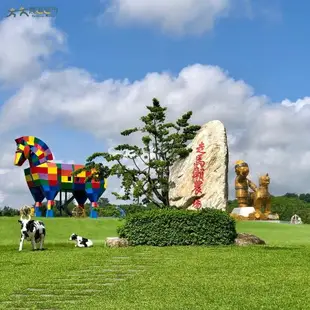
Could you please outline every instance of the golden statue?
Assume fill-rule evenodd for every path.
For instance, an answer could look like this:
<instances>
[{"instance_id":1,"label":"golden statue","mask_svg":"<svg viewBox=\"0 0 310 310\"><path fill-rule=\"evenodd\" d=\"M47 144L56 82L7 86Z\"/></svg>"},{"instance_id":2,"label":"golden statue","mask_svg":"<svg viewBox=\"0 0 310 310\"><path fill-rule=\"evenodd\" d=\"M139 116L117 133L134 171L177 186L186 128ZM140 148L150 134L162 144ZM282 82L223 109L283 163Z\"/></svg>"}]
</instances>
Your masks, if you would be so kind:
<instances>
[{"instance_id":1,"label":"golden statue","mask_svg":"<svg viewBox=\"0 0 310 310\"><path fill-rule=\"evenodd\" d=\"M33 215L33 209L35 209L31 206L24 205L26 206L21 207L20 212L20 217L23 218L29 218L33 217L34 213Z\"/></svg>"},{"instance_id":2,"label":"golden statue","mask_svg":"<svg viewBox=\"0 0 310 310\"><path fill-rule=\"evenodd\" d=\"M248 219L259 219L263 220L272 219L278 219L279 216L276 214L271 215L271 196L269 192L270 177L267 172L265 175L259 177L259 188L251 181L247 177L249 173L249 168L247 163L239 159L235 164L235 170L236 174L235 183L235 193L239 208L248 207L254 206L255 212L249 214ZM254 192L249 192L249 188L253 191Z\"/></svg>"},{"instance_id":3,"label":"golden statue","mask_svg":"<svg viewBox=\"0 0 310 310\"><path fill-rule=\"evenodd\" d=\"M73 208L72 212L72 216L75 217L84 217L86 216L85 209L79 206L77 206Z\"/></svg>"},{"instance_id":4,"label":"golden statue","mask_svg":"<svg viewBox=\"0 0 310 310\"><path fill-rule=\"evenodd\" d=\"M238 160L235 164L235 171L236 175L235 182L235 195L238 202L238 207L243 208L241 207L245 207L252 206L253 202L253 197L254 199L253 193L257 190L257 186L251 181L247 178L247 177L249 173L249 168L247 163L242 160ZM249 193L249 188L253 190L254 191Z\"/></svg>"},{"instance_id":5,"label":"golden statue","mask_svg":"<svg viewBox=\"0 0 310 310\"><path fill-rule=\"evenodd\" d=\"M259 177L259 185L258 189L254 192L253 199L254 197L253 205L255 209L255 217L257 218L261 218L263 213L267 219L269 217L268 216L271 212L271 196L268 189L270 182L270 178L268 174L267 172L267 174Z\"/></svg>"}]
</instances>

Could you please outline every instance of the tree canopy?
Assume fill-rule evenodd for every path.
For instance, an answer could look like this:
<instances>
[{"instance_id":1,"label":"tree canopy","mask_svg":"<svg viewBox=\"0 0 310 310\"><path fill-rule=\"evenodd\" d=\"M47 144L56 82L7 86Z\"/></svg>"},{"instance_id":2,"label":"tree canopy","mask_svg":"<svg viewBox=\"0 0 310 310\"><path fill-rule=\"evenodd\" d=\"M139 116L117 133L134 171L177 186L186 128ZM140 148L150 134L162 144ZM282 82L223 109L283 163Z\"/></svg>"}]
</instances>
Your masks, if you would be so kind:
<instances>
[{"instance_id":1,"label":"tree canopy","mask_svg":"<svg viewBox=\"0 0 310 310\"><path fill-rule=\"evenodd\" d=\"M135 203L147 203L151 202L159 206L169 206L169 178L172 165L178 160L186 157L193 151L187 145L196 135L201 126L197 125L190 125L189 121L192 115L191 111L186 112L174 122L166 122L167 111L167 107L162 107L155 97L150 106L146 106L148 114L139 118L142 122L142 126L129 129L122 131L121 135L127 137L135 133L140 133L141 137L141 146L126 144L120 144L114 148L115 152L114 154L106 152L96 153L87 158L85 168L80 169L73 174L78 174L81 170L95 171L90 178L101 180L113 175L121 178L121 187L124 193L112 193L119 199L124 200L128 200L132 199ZM100 157L112 165L106 165L95 161Z\"/></svg>"}]
</instances>

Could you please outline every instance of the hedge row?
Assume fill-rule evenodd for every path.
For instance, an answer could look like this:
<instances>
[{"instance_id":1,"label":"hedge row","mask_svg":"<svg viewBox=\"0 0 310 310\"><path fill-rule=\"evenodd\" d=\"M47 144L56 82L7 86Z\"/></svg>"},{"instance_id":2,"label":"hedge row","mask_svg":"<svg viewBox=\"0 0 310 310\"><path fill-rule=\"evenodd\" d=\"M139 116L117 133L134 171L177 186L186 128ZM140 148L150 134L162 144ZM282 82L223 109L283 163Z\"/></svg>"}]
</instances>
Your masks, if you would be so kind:
<instances>
[{"instance_id":1,"label":"hedge row","mask_svg":"<svg viewBox=\"0 0 310 310\"><path fill-rule=\"evenodd\" d=\"M278 213L280 218L280 220L289 221L290 221L291 217L295 214L299 215L304 223L310 223L310 204L301 200L297 198L278 197L274 197L272 200L272 212Z\"/></svg>"},{"instance_id":2,"label":"hedge row","mask_svg":"<svg viewBox=\"0 0 310 310\"><path fill-rule=\"evenodd\" d=\"M19 210L14 209L7 206L6 206L0 209L0 216L15 216L19 215Z\"/></svg>"},{"instance_id":3,"label":"hedge row","mask_svg":"<svg viewBox=\"0 0 310 310\"><path fill-rule=\"evenodd\" d=\"M140 212L127 216L126 221L122 226L118 228L118 233L121 238L127 238L131 245L137 245L168 246L175 245L228 245L234 243L237 234L234 220L225 212L213 209L205 209L199 212L182 210L168 209L160 209L143 212Z\"/></svg>"}]
</instances>

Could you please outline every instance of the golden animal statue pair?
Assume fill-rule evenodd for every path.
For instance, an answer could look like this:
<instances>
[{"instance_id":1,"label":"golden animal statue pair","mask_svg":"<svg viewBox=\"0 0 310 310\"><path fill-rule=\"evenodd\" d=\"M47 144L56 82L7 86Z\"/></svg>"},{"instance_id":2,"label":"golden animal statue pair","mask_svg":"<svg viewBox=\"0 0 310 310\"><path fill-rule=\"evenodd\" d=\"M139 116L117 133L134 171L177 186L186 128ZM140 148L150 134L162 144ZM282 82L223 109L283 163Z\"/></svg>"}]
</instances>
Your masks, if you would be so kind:
<instances>
[{"instance_id":1,"label":"golden animal statue pair","mask_svg":"<svg viewBox=\"0 0 310 310\"><path fill-rule=\"evenodd\" d=\"M250 216L256 219L268 219L268 217L271 212L271 196L269 192L270 177L269 177L268 173L264 175L259 177L259 187L256 186L252 181L247 178L249 173L249 167L247 163L242 160L238 160L235 164L235 171L236 175L235 182L235 194L238 204L239 208L253 206L256 212ZM253 191L251 192L249 191L249 187Z\"/></svg>"}]
</instances>

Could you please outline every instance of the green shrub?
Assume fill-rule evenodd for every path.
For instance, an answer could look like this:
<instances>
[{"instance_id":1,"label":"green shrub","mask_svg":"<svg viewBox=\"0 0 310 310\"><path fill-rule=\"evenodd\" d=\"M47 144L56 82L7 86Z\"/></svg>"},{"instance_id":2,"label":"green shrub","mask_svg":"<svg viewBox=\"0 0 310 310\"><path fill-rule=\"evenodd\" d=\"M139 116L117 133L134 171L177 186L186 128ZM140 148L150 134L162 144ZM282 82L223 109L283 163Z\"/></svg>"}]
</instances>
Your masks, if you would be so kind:
<instances>
[{"instance_id":1,"label":"green shrub","mask_svg":"<svg viewBox=\"0 0 310 310\"><path fill-rule=\"evenodd\" d=\"M118 233L121 238L127 238L131 245L137 245L168 246L171 245L228 245L233 243L237 235L235 225L235 221L226 212L213 209L205 209L199 212L182 210L166 209L158 209L144 212L140 212L129 215L126 219L126 221L122 226L118 228Z\"/></svg>"},{"instance_id":2,"label":"green shrub","mask_svg":"<svg viewBox=\"0 0 310 310\"><path fill-rule=\"evenodd\" d=\"M19 215L19 210L15 209L12 208L8 206L4 206L1 210L0 208L0 216L14 216Z\"/></svg>"},{"instance_id":3,"label":"green shrub","mask_svg":"<svg viewBox=\"0 0 310 310\"><path fill-rule=\"evenodd\" d=\"M291 217L295 214L297 214L301 217L303 222L307 222L305 220L306 214L308 214L310 210L310 204L299 199L294 197L290 198L283 196L279 197L273 197L271 201L271 209L273 213L275 213L279 214L280 221L281 220L286 221L290 221Z\"/></svg>"},{"instance_id":4,"label":"green shrub","mask_svg":"<svg viewBox=\"0 0 310 310\"><path fill-rule=\"evenodd\" d=\"M299 216L300 216L301 219L304 224L310 224L310 208L305 208L303 209L297 210L296 214Z\"/></svg>"},{"instance_id":5,"label":"green shrub","mask_svg":"<svg viewBox=\"0 0 310 310\"><path fill-rule=\"evenodd\" d=\"M148 206L133 204L129 204L127 205L108 205L103 207L99 207L98 210L98 216L103 217L121 217L121 213L119 208L123 209L126 215L126 216L132 214L139 212L147 211L152 209L154 209Z\"/></svg>"},{"instance_id":6,"label":"green shrub","mask_svg":"<svg viewBox=\"0 0 310 310\"><path fill-rule=\"evenodd\" d=\"M157 210L159 209L156 205L150 204L146 205L138 204L129 204L127 205L120 205L119 207L123 209L125 212L126 213L126 217L132 214L153 210Z\"/></svg>"},{"instance_id":7,"label":"green shrub","mask_svg":"<svg viewBox=\"0 0 310 310\"><path fill-rule=\"evenodd\" d=\"M120 217L120 212L116 207L115 205L106 205L108 206L100 207L99 206L98 212L98 216L101 217Z\"/></svg>"},{"instance_id":8,"label":"green shrub","mask_svg":"<svg viewBox=\"0 0 310 310\"><path fill-rule=\"evenodd\" d=\"M233 210L234 208L238 208L238 203L236 199L234 200L228 200L227 206L226 208L226 212L230 214Z\"/></svg>"}]
</instances>

